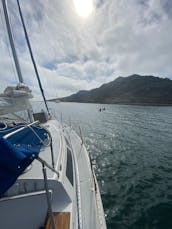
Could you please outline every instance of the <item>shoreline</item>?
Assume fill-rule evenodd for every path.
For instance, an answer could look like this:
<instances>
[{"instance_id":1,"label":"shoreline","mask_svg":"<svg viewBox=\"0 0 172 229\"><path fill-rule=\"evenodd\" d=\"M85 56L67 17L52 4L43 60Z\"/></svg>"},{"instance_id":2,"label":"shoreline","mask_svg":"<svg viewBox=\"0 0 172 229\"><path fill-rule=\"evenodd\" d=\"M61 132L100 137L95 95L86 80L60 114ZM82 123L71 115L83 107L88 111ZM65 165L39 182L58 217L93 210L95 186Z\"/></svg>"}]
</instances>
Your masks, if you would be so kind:
<instances>
[{"instance_id":1,"label":"shoreline","mask_svg":"<svg viewBox=\"0 0 172 229\"><path fill-rule=\"evenodd\" d=\"M95 102L91 102L75 101L62 101L58 100L58 102L55 101L57 100L52 101L54 100L50 100L50 102L54 102L56 103L62 102L67 103L81 103L85 104L83 103L88 104L98 104L113 105L129 105L144 106L156 106L171 107L172 105L172 103L166 103L168 104L164 103L126 103L128 102L124 103L111 103Z\"/></svg>"}]
</instances>

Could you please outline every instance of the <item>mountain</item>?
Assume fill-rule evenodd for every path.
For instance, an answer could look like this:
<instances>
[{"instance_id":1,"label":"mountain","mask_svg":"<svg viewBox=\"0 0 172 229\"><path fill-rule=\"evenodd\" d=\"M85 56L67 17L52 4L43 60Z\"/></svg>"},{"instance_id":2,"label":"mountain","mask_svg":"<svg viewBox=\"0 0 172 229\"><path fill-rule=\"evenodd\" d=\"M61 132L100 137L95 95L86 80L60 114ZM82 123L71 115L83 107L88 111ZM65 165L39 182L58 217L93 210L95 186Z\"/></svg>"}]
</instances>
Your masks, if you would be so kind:
<instances>
[{"instance_id":1,"label":"mountain","mask_svg":"<svg viewBox=\"0 0 172 229\"><path fill-rule=\"evenodd\" d=\"M141 76L137 74L126 77L119 77L113 81L102 85L101 87L87 91L85 90L80 91L67 97L61 98L60 101L69 102L97 103L118 104L137 104L160 105L172 105L172 80L166 78L162 78L151 76Z\"/></svg>"}]
</instances>

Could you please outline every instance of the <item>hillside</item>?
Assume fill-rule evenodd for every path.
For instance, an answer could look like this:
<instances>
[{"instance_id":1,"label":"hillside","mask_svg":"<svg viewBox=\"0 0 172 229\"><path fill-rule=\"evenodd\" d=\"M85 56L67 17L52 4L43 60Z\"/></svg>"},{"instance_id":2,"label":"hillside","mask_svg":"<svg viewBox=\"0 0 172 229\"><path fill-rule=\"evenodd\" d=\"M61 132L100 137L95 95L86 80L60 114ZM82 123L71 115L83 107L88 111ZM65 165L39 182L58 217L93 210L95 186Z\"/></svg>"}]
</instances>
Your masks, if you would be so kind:
<instances>
[{"instance_id":1,"label":"hillside","mask_svg":"<svg viewBox=\"0 0 172 229\"><path fill-rule=\"evenodd\" d=\"M115 80L106 84L104 84L100 87L92 90L86 91L80 91L70 96L66 97L60 99L60 101L69 102L73 102L96 103L119 104L147 104L154 105L152 104L167 105L172 105L172 80L165 78L165 79L152 76L131 75L127 77L119 77Z\"/></svg>"}]
</instances>

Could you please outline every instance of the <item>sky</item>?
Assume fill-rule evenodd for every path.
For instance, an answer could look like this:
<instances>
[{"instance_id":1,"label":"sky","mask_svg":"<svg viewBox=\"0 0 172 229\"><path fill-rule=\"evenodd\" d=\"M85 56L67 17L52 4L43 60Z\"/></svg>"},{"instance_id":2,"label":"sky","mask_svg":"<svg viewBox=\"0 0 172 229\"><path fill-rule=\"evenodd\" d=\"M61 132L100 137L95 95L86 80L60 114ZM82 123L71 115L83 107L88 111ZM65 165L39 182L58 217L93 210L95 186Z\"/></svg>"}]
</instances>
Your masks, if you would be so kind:
<instances>
[{"instance_id":1,"label":"sky","mask_svg":"<svg viewBox=\"0 0 172 229\"><path fill-rule=\"evenodd\" d=\"M37 66L44 89L47 98L54 98L66 96L81 90L87 90L101 86L102 84L113 80L120 76L128 76L132 74L150 75L172 78L172 0L67 0L25 0L20 2L23 14ZM16 0L8 0L9 10L13 33L17 51L25 83L30 87L36 98L40 96L40 92L26 44L16 4ZM15 85L17 82L17 76L12 58L7 35L1 3L0 4L0 91L4 90L7 85ZM84 15L86 7L91 7L90 14ZM79 6L82 8L83 12L77 10ZM89 2L90 6L84 5Z\"/></svg>"}]
</instances>

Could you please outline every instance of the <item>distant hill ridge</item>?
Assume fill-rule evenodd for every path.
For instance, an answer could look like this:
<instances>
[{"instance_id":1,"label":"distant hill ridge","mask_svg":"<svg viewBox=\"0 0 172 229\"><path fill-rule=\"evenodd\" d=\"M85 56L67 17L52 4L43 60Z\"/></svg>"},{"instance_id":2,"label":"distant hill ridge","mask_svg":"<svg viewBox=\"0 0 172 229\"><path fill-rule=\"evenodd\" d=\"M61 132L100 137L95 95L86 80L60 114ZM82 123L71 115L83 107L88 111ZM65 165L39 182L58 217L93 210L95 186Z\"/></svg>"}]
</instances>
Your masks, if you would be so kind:
<instances>
[{"instance_id":1,"label":"distant hill ridge","mask_svg":"<svg viewBox=\"0 0 172 229\"><path fill-rule=\"evenodd\" d=\"M162 78L151 76L141 76L137 74L126 77L119 77L113 81L108 83L104 84L98 88L87 91L83 90L64 98L60 98L60 101L69 102L97 103L114 104L137 104L160 105L172 105L172 80L166 78Z\"/></svg>"}]
</instances>

